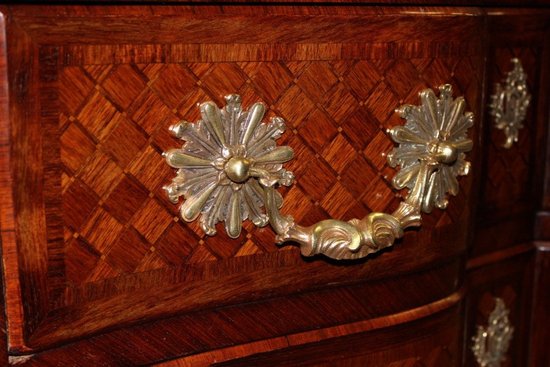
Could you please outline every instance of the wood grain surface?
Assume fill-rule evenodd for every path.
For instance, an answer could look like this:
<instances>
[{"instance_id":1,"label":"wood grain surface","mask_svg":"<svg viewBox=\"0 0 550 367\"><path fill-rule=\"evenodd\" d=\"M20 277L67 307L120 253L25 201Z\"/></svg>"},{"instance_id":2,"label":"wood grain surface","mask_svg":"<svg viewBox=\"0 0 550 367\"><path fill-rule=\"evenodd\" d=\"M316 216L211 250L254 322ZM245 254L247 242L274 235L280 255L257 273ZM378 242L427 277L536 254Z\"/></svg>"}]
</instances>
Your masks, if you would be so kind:
<instances>
[{"instance_id":1,"label":"wood grain surface","mask_svg":"<svg viewBox=\"0 0 550 367\"><path fill-rule=\"evenodd\" d=\"M448 0L444 1L424 0L301 0L299 3L314 6L321 4L325 5L329 4L364 5L397 5L401 6L406 5L428 5L432 6L436 5L445 6L469 6L484 7L511 6L534 7L548 5L548 0ZM54 4L86 4L90 5L115 4L151 4L155 5L176 4L182 3L182 0L56 0ZM241 5L244 0L188 0L184 3L197 4L204 4ZM290 0L256 0L255 3L264 4L273 4L277 5L286 4L295 4L295 2ZM36 0L7 0L6 3L32 4L36 4Z\"/></svg>"},{"instance_id":2,"label":"wood grain surface","mask_svg":"<svg viewBox=\"0 0 550 367\"><path fill-rule=\"evenodd\" d=\"M505 137L502 131L494 128L494 120L488 113L484 113L484 130L483 159L481 163L479 201L476 219L475 245L472 250L473 257L533 240L534 236L535 213L540 206L544 177L546 140L549 102L547 88L549 78L548 69L550 65L549 48L549 14L544 12L537 14L511 10L506 12L492 10L488 15L490 46L488 52L488 64L492 66L487 69L486 96L494 94L495 83L502 83L511 67L511 59L515 57L520 60L527 75L527 82L532 98L524 126L519 135L519 141L509 149L501 147Z\"/></svg>"},{"instance_id":3,"label":"wood grain surface","mask_svg":"<svg viewBox=\"0 0 550 367\"><path fill-rule=\"evenodd\" d=\"M510 311L509 318L514 331L507 354L502 366L523 366L527 365L530 342L528 337L531 320L535 320L539 318L530 312L533 305L532 294L534 256L534 245L529 246L517 246L515 253L509 250L502 250L496 253L508 252L501 257L493 256L485 262L470 265L467 280L469 290L466 303L465 366L473 366L477 363L471 349L473 343L472 338L477 332L476 326L486 326L489 315L495 307L495 297L500 297Z\"/></svg>"},{"instance_id":4,"label":"wood grain surface","mask_svg":"<svg viewBox=\"0 0 550 367\"><path fill-rule=\"evenodd\" d=\"M534 263L541 265L536 278L534 315L545 307L544 252L533 262L535 212L548 209L543 177L549 103L549 11L533 8L542 2L522 3L526 8L407 6L365 6L359 2L315 4L209 4L111 3L100 6L59 1L57 5L2 5L0 23L0 229L3 267L7 347L0 352L2 362L28 366L194 366L198 365L379 366L470 366L473 362L469 347L473 326L486 320L493 295L505 298L516 330L507 365L523 366L528 354L530 283ZM224 94L241 93L245 109L260 100L268 106L268 116L283 116L289 127L278 143L293 147L296 158L284 166L296 174L296 184L281 191L286 201L282 211L306 225L331 217L348 219L376 211L393 211L405 193L393 190L390 181L396 171L388 167L384 155L393 147L385 129L405 123L393 111L403 103L418 104L418 91L450 82L455 96L464 95L477 120L471 134L477 145L467 158L473 163L472 175L460 179L460 194L450 200L449 209L424 216L421 230L408 232L394 247L361 261L340 263L322 258L303 259L295 246L276 247L272 230L245 223L241 237L232 241L220 229L216 237L207 237L196 223L182 223L176 206L168 201L162 188L176 173L164 163L161 153L182 144L168 134L168 126L180 120L198 120L197 103L211 100L222 106ZM503 132L494 130L486 106L494 85L509 71L511 57L521 58L534 99L518 144L508 151L499 147ZM531 361L539 364L545 331L534 326ZM454 5L518 5L517 1L455 1ZM549 232L540 218L537 238Z\"/></svg>"},{"instance_id":5,"label":"wood grain surface","mask_svg":"<svg viewBox=\"0 0 550 367\"><path fill-rule=\"evenodd\" d=\"M550 356L547 350L547 341L550 336L550 332L547 326L550 322L547 310L550 306L550 295L548 291L550 287L550 244L547 242L537 242L536 247L533 294L533 301L530 306L530 313L534 316L531 320L531 327L529 355L529 366L541 366L550 365Z\"/></svg>"},{"instance_id":6,"label":"wood grain surface","mask_svg":"<svg viewBox=\"0 0 550 367\"><path fill-rule=\"evenodd\" d=\"M274 357L258 356L246 358L250 355L268 351L273 356L281 354L297 355L296 351L291 353L288 349L303 349L312 348L313 343L321 342L326 345L331 344L338 338L353 336L361 338L371 337L365 333L384 328L391 328L396 325L413 322L423 318L428 318L422 322L430 322L429 319L441 312L447 312L449 308L453 309L464 295L464 288L457 292L436 302L387 317L348 324L297 334L289 335L284 338L277 338L255 343L250 346L244 346L230 347L215 351L199 354L155 365L159 367L172 367L207 366L231 360L230 365L239 365L278 364L270 359ZM339 363L343 363L347 359L351 360L357 359L354 363L366 363L362 354L368 354L363 345L357 350L346 348L334 354ZM443 363L438 354L442 351L449 358L445 362L453 359L452 354L458 355L457 350L449 351L452 343L440 340L441 347L428 352L432 363ZM378 356L375 363L373 355L369 355L369 365L384 363L382 358L389 357L387 353L379 353L384 357ZM323 352L313 359L326 358L323 362L334 365L335 361L327 358L327 353ZM299 363L290 357L284 363ZM427 344L419 343L425 351L431 347L426 348ZM419 359L417 355L407 360ZM371 352L379 347L370 349L371 354L376 354ZM392 353L394 358L400 353ZM333 354L331 350L328 354Z\"/></svg>"},{"instance_id":7,"label":"wood grain surface","mask_svg":"<svg viewBox=\"0 0 550 367\"><path fill-rule=\"evenodd\" d=\"M462 366L460 351L461 347L462 328L460 316L463 308L460 303L435 313L424 319L401 324L367 333L358 333L337 338L331 338L314 343L290 347L284 350L260 354L227 362L213 363L212 366L254 366L265 365L288 366L380 366L405 366L409 365L428 366ZM179 367L179 363L173 365Z\"/></svg>"},{"instance_id":8,"label":"wood grain surface","mask_svg":"<svg viewBox=\"0 0 550 367\"><path fill-rule=\"evenodd\" d=\"M345 266L320 259L304 262L295 247L275 248L271 229L257 229L247 223L241 238L206 237L195 223L181 224L176 207L168 202L162 188L174 174L162 160L161 153L179 143L168 135L167 126L183 118L193 121L199 117L195 104L209 99L221 104L223 94L240 92L245 106L261 100L271 108L269 114L285 117L290 127L281 140L295 149L296 157L288 166L297 176L297 184L284 193L289 204L283 209L305 225L327 217L361 217L372 210L391 211L400 200L388 184L393 174L381 155L393 146L383 130L402 122L392 111L402 103L417 103L418 90L452 82L456 95L465 94L470 110L478 112L482 71L481 44L478 35L481 23L474 10L456 11L447 17L441 10L412 15L406 9L330 8L332 16L326 16L327 8L281 7L133 7L121 17L124 7L9 7L7 30L10 68L11 108L11 153L13 178L7 189L14 191L18 241L3 239L7 273L21 276L6 282L13 305L7 307L11 350L21 352L47 347L103 330L143 320L289 294L329 283L342 284L385 278L452 261L465 247L470 179L461 180L462 191L445 212L439 210L426 217L423 231L409 233L396 248L376 258ZM433 299L433 291L424 298L395 295L412 308ZM441 30L443 25L457 34L451 40ZM447 294L456 287L450 272Z\"/></svg>"}]
</instances>

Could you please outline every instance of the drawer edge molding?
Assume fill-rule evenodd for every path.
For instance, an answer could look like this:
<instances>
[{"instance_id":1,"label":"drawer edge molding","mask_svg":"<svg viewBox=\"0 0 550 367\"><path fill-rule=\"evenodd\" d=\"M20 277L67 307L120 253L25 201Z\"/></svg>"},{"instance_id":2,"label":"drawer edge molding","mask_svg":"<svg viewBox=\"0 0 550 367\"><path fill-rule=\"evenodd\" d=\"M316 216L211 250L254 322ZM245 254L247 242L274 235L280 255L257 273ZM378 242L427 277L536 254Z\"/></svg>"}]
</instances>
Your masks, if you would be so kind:
<instances>
[{"instance_id":1,"label":"drawer edge molding","mask_svg":"<svg viewBox=\"0 0 550 367\"><path fill-rule=\"evenodd\" d=\"M236 345L204 352L176 359L154 364L155 367L173 367L183 365L193 365L199 361L208 364L237 361L241 358L250 357L254 354L275 352L294 347L305 347L314 343L327 342L339 338L353 336L363 336L407 324L418 322L435 317L444 315L454 309L459 309L463 302L466 291L463 286L453 293L441 299L413 308L400 312L370 319L361 320L336 326L332 326L285 335L284 340L279 337L270 338L241 345Z\"/></svg>"},{"instance_id":2,"label":"drawer edge molding","mask_svg":"<svg viewBox=\"0 0 550 367\"><path fill-rule=\"evenodd\" d=\"M473 114L465 111L466 102L463 97L452 98L452 86L447 84L439 87L439 97L429 88L418 93L422 104L416 106L404 105L395 110L406 122L404 126L396 126L386 132L397 145L387 156L390 167L400 166L400 170L391 181L397 190L408 188L408 194L392 214L374 212L361 219L346 221L326 219L307 227L297 224L291 216L283 216L279 210L284 202L276 187L290 186L295 177L281 166L293 158L293 150L287 146L277 146L276 141L286 129L283 118L275 117L268 123L261 122L267 108L261 103L256 103L247 111L242 109L240 96L235 94L226 96L226 107L221 109L211 101L199 105L202 119L194 123L183 121L169 128L174 135L185 142L181 149L172 149L164 153L166 161L171 167L178 169L176 177L165 188L170 200L176 204L182 195L186 199L180 207L181 218L189 223L201 216L200 225L207 235L216 235L216 223L224 221L228 237L238 238L245 220L249 218L257 226L271 225L277 235L276 239L279 244L289 241L298 243L303 256L323 255L338 260L359 259L392 245L396 239L403 237L405 229L421 226L421 213L430 213L434 207L445 209L448 203L447 194L458 195L459 189L458 176L468 175L471 163L465 160L465 153L472 149L473 143L467 136L468 129L473 125Z\"/></svg>"}]
</instances>

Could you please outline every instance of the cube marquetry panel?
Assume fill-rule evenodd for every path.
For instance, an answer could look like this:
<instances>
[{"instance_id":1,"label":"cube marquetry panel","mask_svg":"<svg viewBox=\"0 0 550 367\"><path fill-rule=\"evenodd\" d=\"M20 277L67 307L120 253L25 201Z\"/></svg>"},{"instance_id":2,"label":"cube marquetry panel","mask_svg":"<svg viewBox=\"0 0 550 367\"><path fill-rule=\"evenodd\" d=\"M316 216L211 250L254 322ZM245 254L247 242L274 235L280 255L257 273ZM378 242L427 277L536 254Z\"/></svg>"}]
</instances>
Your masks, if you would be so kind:
<instances>
[{"instance_id":1,"label":"cube marquetry panel","mask_svg":"<svg viewBox=\"0 0 550 367\"><path fill-rule=\"evenodd\" d=\"M168 127L182 119L193 121L199 118L196 102L210 100L223 104L223 96L230 93L241 93L245 106L260 100L270 107L269 115L283 116L289 127L281 142L290 145L296 152L296 158L286 166L297 174L296 184L288 201L293 210L285 210L308 225L320 218L344 218L361 217L371 211L390 211L396 208L400 197L391 187L392 170L387 167L382 154L391 150L392 144L383 129L400 123L393 110L406 101L414 103L419 90L453 80L454 70L471 67L469 60L399 59L387 65L377 66L375 60L271 62L250 62L107 65L99 72L88 66L60 66L60 117L62 174L66 177L61 187L62 193L65 245L77 243L89 250L87 263L96 265L82 270L77 279L68 279L72 285L114 277L129 272L140 272L168 267L174 264L194 263L278 251L273 241L257 239L257 231L263 237L275 237L269 229L258 229L248 222L241 237L236 240L225 238L222 229L217 237L207 237L197 225L182 223L177 214L177 207L167 201L162 186L169 182L174 173L163 161L161 152L182 144L167 135ZM436 227L453 222L453 215L438 211L434 223ZM65 267L75 267L72 263L81 261L80 252L76 257L65 256ZM454 81L464 91L470 86ZM76 84L80 89L78 93L70 93ZM366 85L357 79L360 75L366 80Z\"/></svg>"}]
</instances>

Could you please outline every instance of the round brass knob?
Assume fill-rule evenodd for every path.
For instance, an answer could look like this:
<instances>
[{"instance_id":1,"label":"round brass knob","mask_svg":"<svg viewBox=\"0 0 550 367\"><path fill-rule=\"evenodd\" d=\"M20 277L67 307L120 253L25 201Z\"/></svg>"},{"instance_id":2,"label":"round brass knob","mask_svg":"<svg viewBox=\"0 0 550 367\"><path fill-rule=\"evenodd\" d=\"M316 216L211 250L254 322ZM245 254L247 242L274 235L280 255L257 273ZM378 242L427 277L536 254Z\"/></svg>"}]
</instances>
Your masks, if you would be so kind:
<instances>
[{"instance_id":1,"label":"round brass knob","mask_svg":"<svg viewBox=\"0 0 550 367\"><path fill-rule=\"evenodd\" d=\"M251 164L250 160L242 157L233 157L229 159L224 168L225 173L230 180L237 183L241 183L247 180L250 176L249 171Z\"/></svg>"}]
</instances>

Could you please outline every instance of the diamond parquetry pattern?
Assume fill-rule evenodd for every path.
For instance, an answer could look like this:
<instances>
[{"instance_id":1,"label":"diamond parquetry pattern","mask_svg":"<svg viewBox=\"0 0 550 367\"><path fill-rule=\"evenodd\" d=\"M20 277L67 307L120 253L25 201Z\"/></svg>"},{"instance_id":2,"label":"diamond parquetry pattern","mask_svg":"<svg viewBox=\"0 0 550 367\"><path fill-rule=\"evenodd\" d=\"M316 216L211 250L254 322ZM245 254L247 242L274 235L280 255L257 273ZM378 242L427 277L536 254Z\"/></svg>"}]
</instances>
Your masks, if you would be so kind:
<instances>
[{"instance_id":1,"label":"diamond parquetry pattern","mask_svg":"<svg viewBox=\"0 0 550 367\"><path fill-rule=\"evenodd\" d=\"M168 127L182 119L195 122L199 117L197 103L211 100L224 106L223 96L230 93L241 94L244 108L260 100L270 107L270 114L283 117L287 122L287 130L278 143L292 146L296 157L285 166L297 176L295 184L283 192L285 203L283 211L294 216L297 221L306 225L328 217L346 219L363 216L370 211L391 211L399 203L399 195L391 187L390 180L395 172L387 166L384 154L393 146L384 129L403 122L393 111L402 103L417 104L417 92L427 87L435 88L441 83L449 83L469 101L476 96L471 61L467 59L428 59L270 62L88 65L63 67L60 74L60 102L61 160L63 165L62 192L66 249L65 263L68 281L77 284L113 277L121 274L283 250L298 251L293 247L277 248L273 241L274 235L268 227L260 229L247 222L240 238L231 241L221 229L215 237L206 237L196 223L182 223L178 216L178 207L168 201L162 188L175 174L161 157L162 152L182 144L168 134ZM449 224L462 209L433 213L431 220L435 226ZM455 200L457 208L462 200Z\"/></svg>"}]
</instances>

